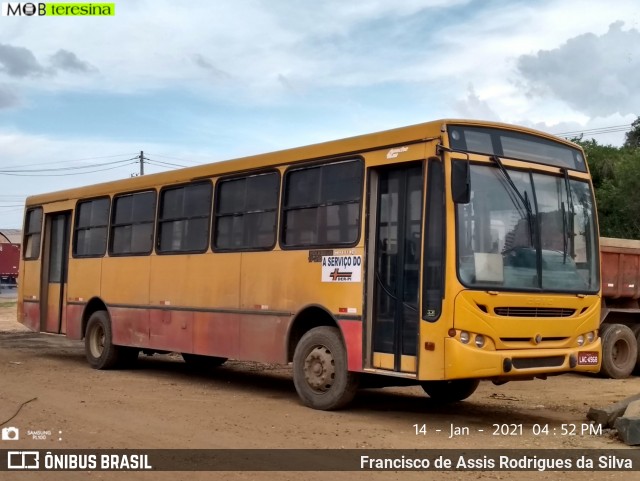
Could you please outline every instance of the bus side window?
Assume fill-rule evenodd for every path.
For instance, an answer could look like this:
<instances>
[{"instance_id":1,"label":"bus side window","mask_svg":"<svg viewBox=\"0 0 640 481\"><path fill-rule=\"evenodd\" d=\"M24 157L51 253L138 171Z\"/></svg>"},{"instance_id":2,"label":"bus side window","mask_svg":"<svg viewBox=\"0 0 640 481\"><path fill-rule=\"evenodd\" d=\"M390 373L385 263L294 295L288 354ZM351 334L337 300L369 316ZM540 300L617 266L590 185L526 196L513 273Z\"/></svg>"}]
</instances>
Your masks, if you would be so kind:
<instances>
[{"instance_id":1,"label":"bus side window","mask_svg":"<svg viewBox=\"0 0 640 481\"><path fill-rule=\"evenodd\" d=\"M282 220L282 245L288 247L304 247L354 244L359 236L363 173L363 164L361 160L344 161L289 170L285 175Z\"/></svg>"}]
</instances>

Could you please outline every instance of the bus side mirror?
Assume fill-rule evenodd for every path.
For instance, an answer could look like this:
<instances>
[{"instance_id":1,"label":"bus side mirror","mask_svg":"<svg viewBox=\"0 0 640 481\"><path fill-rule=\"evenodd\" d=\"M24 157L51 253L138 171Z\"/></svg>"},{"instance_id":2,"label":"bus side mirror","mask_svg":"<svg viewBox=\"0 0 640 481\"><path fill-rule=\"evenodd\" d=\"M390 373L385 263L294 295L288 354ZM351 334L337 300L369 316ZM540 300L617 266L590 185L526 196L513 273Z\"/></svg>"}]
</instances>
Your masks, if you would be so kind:
<instances>
[{"instance_id":1,"label":"bus side mirror","mask_svg":"<svg viewBox=\"0 0 640 481\"><path fill-rule=\"evenodd\" d=\"M470 195L471 191L470 182L470 166L468 161L457 160L452 162L452 176L451 185L453 201L458 204L466 204L470 202Z\"/></svg>"}]
</instances>

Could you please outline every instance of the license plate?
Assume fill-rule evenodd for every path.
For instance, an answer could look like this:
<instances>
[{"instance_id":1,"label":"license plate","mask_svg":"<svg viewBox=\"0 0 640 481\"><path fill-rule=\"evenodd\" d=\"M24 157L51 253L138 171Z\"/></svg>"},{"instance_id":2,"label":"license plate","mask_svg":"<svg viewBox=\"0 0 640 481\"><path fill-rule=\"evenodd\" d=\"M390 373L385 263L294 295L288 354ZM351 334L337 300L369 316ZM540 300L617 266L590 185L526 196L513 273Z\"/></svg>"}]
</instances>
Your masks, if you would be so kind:
<instances>
[{"instance_id":1,"label":"license plate","mask_svg":"<svg viewBox=\"0 0 640 481\"><path fill-rule=\"evenodd\" d=\"M587 351L583 352L578 352L578 365L597 365L599 360L599 356L598 352Z\"/></svg>"}]
</instances>

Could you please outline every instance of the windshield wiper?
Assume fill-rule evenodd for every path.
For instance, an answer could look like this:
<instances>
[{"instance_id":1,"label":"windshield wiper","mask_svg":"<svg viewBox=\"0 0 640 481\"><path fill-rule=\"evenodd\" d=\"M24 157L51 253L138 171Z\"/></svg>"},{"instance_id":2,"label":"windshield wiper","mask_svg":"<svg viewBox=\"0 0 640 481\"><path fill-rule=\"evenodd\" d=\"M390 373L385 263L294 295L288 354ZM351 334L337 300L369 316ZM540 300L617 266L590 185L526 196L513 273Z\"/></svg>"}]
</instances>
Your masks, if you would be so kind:
<instances>
[{"instance_id":1,"label":"windshield wiper","mask_svg":"<svg viewBox=\"0 0 640 481\"><path fill-rule=\"evenodd\" d=\"M565 217L564 201L563 204L563 233L565 237L564 260L566 263L567 250L572 259L575 258L574 227L573 223L575 214L571 190L570 181L567 168L562 168L564 179L566 194L566 202L568 205L568 215Z\"/></svg>"},{"instance_id":2,"label":"windshield wiper","mask_svg":"<svg viewBox=\"0 0 640 481\"><path fill-rule=\"evenodd\" d=\"M530 202L526 191L522 194L513 181L507 170L502 163L500 159L497 155L492 155L490 158L496 163L513 192L514 192L524 208L526 212L531 246L534 246L533 231L533 214Z\"/></svg>"},{"instance_id":3,"label":"windshield wiper","mask_svg":"<svg viewBox=\"0 0 640 481\"><path fill-rule=\"evenodd\" d=\"M568 251L569 235L567 225L567 211L565 207L566 203L565 201L561 202L562 215L562 219L563 241L563 264L566 264L566 259Z\"/></svg>"}]
</instances>

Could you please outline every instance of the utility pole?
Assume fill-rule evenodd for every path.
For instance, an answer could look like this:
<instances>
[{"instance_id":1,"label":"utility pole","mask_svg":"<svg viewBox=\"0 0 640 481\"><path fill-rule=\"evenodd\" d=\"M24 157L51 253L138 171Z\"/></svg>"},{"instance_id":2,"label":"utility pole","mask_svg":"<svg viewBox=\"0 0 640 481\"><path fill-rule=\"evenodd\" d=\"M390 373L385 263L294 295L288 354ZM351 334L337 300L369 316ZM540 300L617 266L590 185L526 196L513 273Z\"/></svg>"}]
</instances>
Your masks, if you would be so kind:
<instances>
[{"instance_id":1,"label":"utility pole","mask_svg":"<svg viewBox=\"0 0 640 481\"><path fill-rule=\"evenodd\" d=\"M140 176L144 175L144 156L143 151L140 151L139 158L140 167L139 174Z\"/></svg>"}]
</instances>

